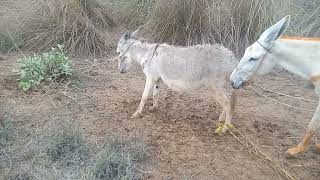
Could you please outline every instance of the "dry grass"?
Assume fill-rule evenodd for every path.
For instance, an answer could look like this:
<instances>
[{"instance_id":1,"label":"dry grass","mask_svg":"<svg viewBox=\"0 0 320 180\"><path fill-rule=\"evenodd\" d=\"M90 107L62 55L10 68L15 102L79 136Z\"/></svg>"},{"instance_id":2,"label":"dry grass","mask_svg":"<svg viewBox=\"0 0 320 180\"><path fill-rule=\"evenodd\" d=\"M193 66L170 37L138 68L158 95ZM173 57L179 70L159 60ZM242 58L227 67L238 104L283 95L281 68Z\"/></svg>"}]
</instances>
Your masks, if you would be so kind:
<instances>
[{"instance_id":1,"label":"dry grass","mask_svg":"<svg viewBox=\"0 0 320 180\"><path fill-rule=\"evenodd\" d=\"M279 165L266 154L258 147L253 143L253 141L237 129L235 128L233 128L233 130L228 132L248 151L248 152L253 158L263 161L264 164L272 169L274 172L276 174L280 177L278 178L282 177L288 180L293 180L298 179L294 176L287 170L281 165Z\"/></svg>"},{"instance_id":2,"label":"dry grass","mask_svg":"<svg viewBox=\"0 0 320 180\"><path fill-rule=\"evenodd\" d=\"M128 137L118 136L114 137L112 141L105 145L105 146L97 155L93 164L92 169L92 174L94 178L101 179L142 179L143 174L138 166L149 158L148 151L148 147L145 141L145 137L140 134L135 134Z\"/></svg>"},{"instance_id":3,"label":"dry grass","mask_svg":"<svg viewBox=\"0 0 320 180\"><path fill-rule=\"evenodd\" d=\"M293 16L291 25L286 33L290 35L320 36L319 28L320 22L318 22L319 10L319 2L316 0L309 1L299 0L287 0L283 1L271 0L232 0L228 1L220 0L192 0L188 1L180 0L144 0L131 1L121 0L114 5L115 9L123 9L123 11L116 11L116 15L121 16L125 27L130 28L133 26L143 25L147 36L151 39L157 42L165 42L170 44L185 45L190 45L202 43L219 43L231 49L236 55L241 56L248 45L255 41L266 28L288 14Z\"/></svg>"},{"instance_id":4,"label":"dry grass","mask_svg":"<svg viewBox=\"0 0 320 180\"><path fill-rule=\"evenodd\" d=\"M122 22L122 25L126 28L136 27L142 25L146 24L149 20L151 16L154 12L153 13L155 6L156 0L108 0L109 4L109 5L113 7L114 18L116 18L117 22Z\"/></svg>"},{"instance_id":5,"label":"dry grass","mask_svg":"<svg viewBox=\"0 0 320 180\"><path fill-rule=\"evenodd\" d=\"M314 36L319 36L319 2L315 0L310 1L300 0L287 0L283 1L271 0L232 0L228 1L220 0L100 0L49 0L45 1L39 0L7 0L2 3L4 8L0 8L0 14L4 14L1 18L0 29L5 25L9 27L10 31L18 29L22 30L24 35L23 47L29 50L45 51L59 43L64 44L68 52L75 55L101 55L105 52L114 51L115 36L110 34L113 26L121 25L123 29L132 29L143 24L148 37L158 42L165 42L170 44L187 45L203 43L219 43L234 51L240 57L245 48L259 37L266 28L286 15L291 13L293 22L287 34ZM10 24L2 22L15 22Z\"/></svg>"},{"instance_id":6,"label":"dry grass","mask_svg":"<svg viewBox=\"0 0 320 180\"><path fill-rule=\"evenodd\" d=\"M0 53L7 53L18 49L16 48L20 46L17 45L17 43L22 40L21 39L20 35L16 33L9 33L0 30Z\"/></svg>"},{"instance_id":7,"label":"dry grass","mask_svg":"<svg viewBox=\"0 0 320 180\"><path fill-rule=\"evenodd\" d=\"M14 2L17 9L23 9L16 12L17 20L19 28L23 30L24 39L21 43L26 50L41 51L45 51L58 44L64 44L68 52L75 55L100 55L104 52L108 51L109 46L108 41L109 37L107 32L115 24L108 14L111 11L98 0L50 0L46 1L38 0L27 0Z\"/></svg>"},{"instance_id":8,"label":"dry grass","mask_svg":"<svg viewBox=\"0 0 320 180\"><path fill-rule=\"evenodd\" d=\"M320 1L318 0L311 0L307 1L301 0L295 0L296 2L296 6L295 10L296 16L296 23L295 27L299 33L303 36L314 37L320 37Z\"/></svg>"},{"instance_id":9,"label":"dry grass","mask_svg":"<svg viewBox=\"0 0 320 180\"><path fill-rule=\"evenodd\" d=\"M107 141L105 146L99 147L88 140L85 133L81 130L75 121L71 120L61 119L49 122L41 127L30 127L28 123L24 124L16 121L6 113L1 117L0 126L0 170L1 178L13 180L28 179L109 179L140 179L143 174L138 167L142 164L149 160L148 151L148 146L145 140L145 136L140 133L136 133L126 136L118 135L114 135L111 141Z\"/></svg>"},{"instance_id":10,"label":"dry grass","mask_svg":"<svg viewBox=\"0 0 320 180\"><path fill-rule=\"evenodd\" d=\"M12 133L16 132L16 136L8 142L11 143L2 147L5 154L0 153L1 166L0 167L0 173L4 179L51 179L80 178L85 169L91 154L91 147L75 124L68 121L65 121L69 123L61 123L57 124L52 122L49 129L36 130L32 128L27 129L20 124L22 123L11 120L12 127L15 131L10 132Z\"/></svg>"},{"instance_id":11,"label":"dry grass","mask_svg":"<svg viewBox=\"0 0 320 180\"><path fill-rule=\"evenodd\" d=\"M265 29L273 23L280 19L290 11L290 0L283 1L269 0L233 0L229 1L219 0L192 0L188 1L180 0L157 0L154 4L153 10L150 12L149 19L145 25L146 30L152 39L172 44L187 45L203 43L217 43L222 44L232 50L238 55L242 54L245 48L251 43L256 40Z\"/></svg>"},{"instance_id":12,"label":"dry grass","mask_svg":"<svg viewBox=\"0 0 320 180\"><path fill-rule=\"evenodd\" d=\"M5 146L11 143L12 141L15 137L15 130L14 128L9 114L5 113L0 115L0 147Z\"/></svg>"}]
</instances>

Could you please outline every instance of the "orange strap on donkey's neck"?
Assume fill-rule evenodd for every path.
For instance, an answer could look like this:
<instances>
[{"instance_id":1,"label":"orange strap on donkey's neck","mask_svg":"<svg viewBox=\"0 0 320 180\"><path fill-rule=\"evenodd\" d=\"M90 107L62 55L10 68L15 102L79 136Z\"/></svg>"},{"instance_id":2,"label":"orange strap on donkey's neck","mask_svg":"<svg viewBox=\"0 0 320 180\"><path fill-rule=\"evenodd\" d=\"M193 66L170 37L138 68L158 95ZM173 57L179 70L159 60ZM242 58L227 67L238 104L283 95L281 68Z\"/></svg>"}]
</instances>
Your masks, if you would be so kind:
<instances>
[{"instance_id":1,"label":"orange strap on donkey's neck","mask_svg":"<svg viewBox=\"0 0 320 180\"><path fill-rule=\"evenodd\" d=\"M320 37L306 37L292 36L281 36L280 39L292 40L296 40L309 41L320 41Z\"/></svg>"}]
</instances>

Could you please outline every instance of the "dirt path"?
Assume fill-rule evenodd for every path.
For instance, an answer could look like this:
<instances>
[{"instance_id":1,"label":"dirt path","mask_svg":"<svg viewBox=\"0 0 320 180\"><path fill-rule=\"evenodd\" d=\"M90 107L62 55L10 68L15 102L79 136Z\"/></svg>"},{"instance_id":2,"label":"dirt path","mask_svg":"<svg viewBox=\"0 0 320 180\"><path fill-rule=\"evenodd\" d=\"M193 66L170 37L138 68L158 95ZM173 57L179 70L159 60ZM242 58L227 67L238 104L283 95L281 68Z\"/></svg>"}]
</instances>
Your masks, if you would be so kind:
<instances>
[{"instance_id":1,"label":"dirt path","mask_svg":"<svg viewBox=\"0 0 320 180\"><path fill-rule=\"evenodd\" d=\"M153 160L146 170L146 179L281 179L273 170L260 160L252 158L236 139L229 134L218 136L213 133L221 110L209 91L204 91L199 94L180 94L170 91L162 85L160 95L160 110L151 113L148 109L151 104L151 99L147 104L143 117L136 119L130 118L137 107L143 90L144 82L144 77L139 67L134 66L131 72L125 75L118 73L116 67L116 63L102 59L75 60L77 69L81 69L81 82L74 88L63 88L47 87L43 90L26 93L20 92L17 88L11 70L15 68L15 63L18 56L13 54L8 59L0 61L0 102L3 109L11 113L17 121L32 126L46 126L48 121L54 119L58 121L68 118L77 120L82 128L87 132L92 141L100 143L115 133L129 134L138 131L147 133L148 140L152 147ZM252 139L256 146L271 157L278 165L283 167L299 179L318 179L320 175L320 155L316 153L313 146L305 153L297 158L287 159L283 156L286 149L298 143L304 132L304 128L312 116L313 112L292 109L266 99L251 90L243 90L239 98L236 117L234 123L238 129ZM258 79L254 82L260 85L287 94L316 99L313 90L303 89L301 80L297 82L297 78L281 71L262 79ZM316 103L299 101L277 96L267 92L262 93L294 106L314 110Z\"/></svg>"}]
</instances>

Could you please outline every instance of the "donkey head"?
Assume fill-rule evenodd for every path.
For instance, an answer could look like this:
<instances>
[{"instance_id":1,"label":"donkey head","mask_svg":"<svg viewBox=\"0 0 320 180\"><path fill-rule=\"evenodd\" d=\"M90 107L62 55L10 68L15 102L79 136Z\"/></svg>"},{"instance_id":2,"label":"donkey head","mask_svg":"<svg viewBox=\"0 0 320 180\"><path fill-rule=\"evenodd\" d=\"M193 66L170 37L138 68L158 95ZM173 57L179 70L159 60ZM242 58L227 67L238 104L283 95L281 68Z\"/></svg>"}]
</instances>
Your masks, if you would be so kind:
<instances>
[{"instance_id":1,"label":"donkey head","mask_svg":"<svg viewBox=\"0 0 320 180\"><path fill-rule=\"evenodd\" d=\"M230 77L230 82L231 80L232 87L238 89L248 81L255 73L259 75L263 75L271 71L276 64L270 57L270 53L272 52L272 48L275 41L284 33L288 26L290 21L290 16L286 16L281 20L274 25L268 28L260 37L257 41L247 48L242 58L237 66L233 71Z\"/></svg>"},{"instance_id":2,"label":"donkey head","mask_svg":"<svg viewBox=\"0 0 320 180\"><path fill-rule=\"evenodd\" d=\"M122 73L126 73L128 70L132 62L132 60L131 56L128 52L130 48L133 44L135 42L134 38L137 37L138 34L141 28L138 29L132 33L127 32L122 35L118 43L117 49L117 53L120 53L118 60L118 68L121 74Z\"/></svg>"}]
</instances>

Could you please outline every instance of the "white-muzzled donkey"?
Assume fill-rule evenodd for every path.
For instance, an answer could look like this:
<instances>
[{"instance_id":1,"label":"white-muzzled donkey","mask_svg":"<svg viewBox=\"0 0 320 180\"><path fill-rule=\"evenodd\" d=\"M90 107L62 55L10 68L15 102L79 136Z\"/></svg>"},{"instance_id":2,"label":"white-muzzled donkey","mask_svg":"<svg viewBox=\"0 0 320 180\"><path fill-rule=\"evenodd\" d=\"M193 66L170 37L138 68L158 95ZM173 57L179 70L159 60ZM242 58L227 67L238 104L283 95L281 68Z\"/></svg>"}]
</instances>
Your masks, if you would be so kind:
<instances>
[{"instance_id":1,"label":"white-muzzled donkey","mask_svg":"<svg viewBox=\"0 0 320 180\"><path fill-rule=\"evenodd\" d=\"M134 38L137 36L139 29L132 33L127 33L123 34L118 43L117 53L120 53L118 69L122 74L127 72L132 61L135 61L141 65L146 78L145 86L139 107L132 117L132 119L142 114L142 110L149 95L153 89L153 105L152 109L158 108L158 95L161 81L173 90L182 92L193 91L197 90L202 87L207 87L214 90L216 99L222 107L223 110L219 118L219 122L226 122L219 128L220 132L217 133L225 132L231 124L231 122L233 115L236 97L236 92L234 89L229 100L225 90L225 85L228 85L228 78L238 62L231 51L220 45L200 45L189 47L182 47L172 46L165 44L153 44L140 41Z\"/></svg>"},{"instance_id":2,"label":"white-muzzled donkey","mask_svg":"<svg viewBox=\"0 0 320 180\"><path fill-rule=\"evenodd\" d=\"M257 41L247 48L240 62L231 74L230 79L232 86L237 89L243 86L254 74L263 75L271 71L274 66L278 64L287 70L313 83L315 87L315 91L318 96L320 95L320 41L310 41L310 39L304 38L295 39L293 38L280 38L287 28L290 21L290 16L287 16L277 23L266 30ZM295 147L288 149L287 153L290 155L294 155L305 151L310 142L311 138L320 127L320 100L312 119L309 124L307 130L301 143ZM320 144L315 146L320 150Z\"/></svg>"}]
</instances>

